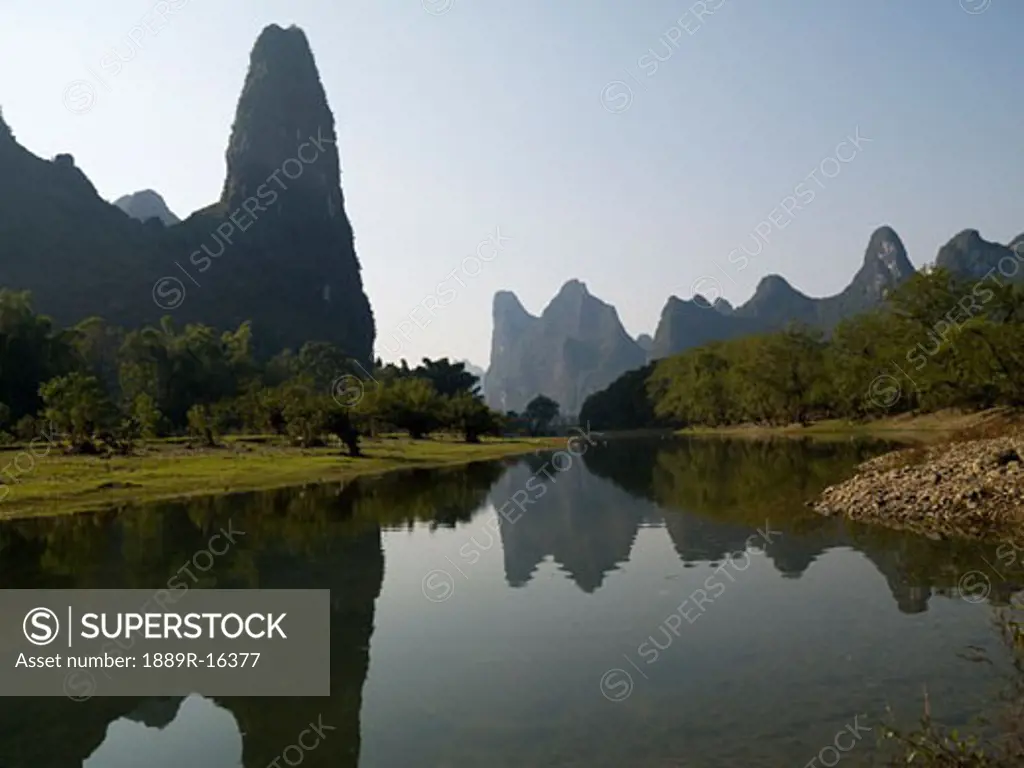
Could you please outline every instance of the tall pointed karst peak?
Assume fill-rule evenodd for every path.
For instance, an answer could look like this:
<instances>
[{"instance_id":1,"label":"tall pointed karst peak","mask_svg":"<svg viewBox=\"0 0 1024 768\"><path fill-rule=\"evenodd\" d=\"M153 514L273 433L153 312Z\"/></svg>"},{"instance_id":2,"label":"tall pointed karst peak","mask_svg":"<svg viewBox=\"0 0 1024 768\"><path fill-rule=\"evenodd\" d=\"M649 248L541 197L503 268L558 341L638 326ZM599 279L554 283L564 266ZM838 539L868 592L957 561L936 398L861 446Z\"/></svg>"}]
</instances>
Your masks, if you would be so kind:
<instances>
[{"instance_id":1,"label":"tall pointed karst peak","mask_svg":"<svg viewBox=\"0 0 1024 768\"><path fill-rule=\"evenodd\" d=\"M890 274L894 279L904 279L913 273L914 269L908 258L906 249L899 236L891 226L884 225L877 228L872 234L865 252L864 264L880 263Z\"/></svg>"},{"instance_id":2,"label":"tall pointed karst peak","mask_svg":"<svg viewBox=\"0 0 1024 768\"><path fill-rule=\"evenodd\" d=\"M541 317L549 323L563 324L565 331L572 337L591 337L604 334L614 335L620 341L625 340L635 345L634 340L626 332L614 306L591 293L581 280L571 279L565 283L543 311Z\"/></svg>"},{"instance_id":3,"label":"tall pointed karst peak","mask_svg":"<svg viewBox=\"0 0 1024 768\"><path fill-rule=\"evenodd\" d=\"M495 293L493 303L493 315L495 319L499 319L512 317L530 316L518 297L513 291L501 290Z\"/></svg>"},{"instance_id":4,"label":"tall pointed karst peak","mask_svg":"<svg viewBox=\"0 0 1024 768\"><path fill-rule=\"evenodd\" d=\"M561 288L558 295L575 296L589 295L589 292L585 283L577 279L569 279Z\"/></svg>"},{"instance_id":5,"label":"tall pointed karst peak","mask_svg":"<svg viewBox=\"0 0 1024 768\"><path fill-rule=\"evenodd\" d=\"M329 340L351 356L369 365L375 332L371 307L363 289L353 232L344 208L335 124L306 35L296 27L270 26L263 30L254 46L226 152L227 174L220 202L209 214L224 217L223 227L244 231L258 225L258 231L242 235L251 246L251 268L280 303L274 310L278 318L275 329L281 345L302 346L302 338ZM308 319L300 323L290 318L300 316Z\"/></svg>"},{"instance_id":6,"label":"tall pointed karst peak","mask_svg":"<svg viewBox=\"0 0 1024 768\"><path fill-rule=\"evenodd\" d=\"M590 294L585 283L577 279L571 279L562 285L558 292L543 311L543 316L547 316L551 313L578 313L588 301L594 301L598 304L603 304L600 300Z\"/></svg>"},{"instance_id":7,"label":"tall pointed karst peak","mask_svg":"<svg viewBox=\"0 0 1024 768\"><path fill-rule=\"evenodd\" d=\"M322 195L340 190L340 167L335 124L307 37L302 30L294 26L285 29L271 24L262 31L251 52L248 72L238 104L226 156L228 170L221 201L229 208L234 208L247 198L258 194L260 186L264 186L264 200L271 189L280 193L295 187ZM332 198L327 204L333 218L340 210L341 199Z\"/></svg>"},{"instance_id":8,"label":"tall pointed karst peak","mask_svg":"<svg viewBox=\"0 0 1024 768\"><path fill-rule=\"evenodd\" d=\"M849 284L838 296L834 307L827 308L825 314L829 316L824 325L831 327L843 317L865 311L883 300L895 288L907 280L915 273L915 269L909 260L905 246L899 236L891 226L883 225L874 230L869 238L861 266Z\"/></svg>"}]
</instances>

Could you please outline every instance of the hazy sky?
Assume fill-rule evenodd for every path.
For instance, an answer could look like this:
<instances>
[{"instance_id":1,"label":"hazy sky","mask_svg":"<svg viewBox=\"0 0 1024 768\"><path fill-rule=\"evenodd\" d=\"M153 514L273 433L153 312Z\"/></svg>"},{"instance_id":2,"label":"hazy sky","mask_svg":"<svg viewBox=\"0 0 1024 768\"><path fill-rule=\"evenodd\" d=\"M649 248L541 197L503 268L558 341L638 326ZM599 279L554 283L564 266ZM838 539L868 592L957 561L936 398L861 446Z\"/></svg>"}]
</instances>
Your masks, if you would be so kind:
<instances>
[{"instance_id":1,"label":"hazy sky","mask_svg":"<svg viewBox=\"0 0 1024 768\"><path fill-rule=\"evenodd\" d=\"M299 24L310 39L340 134L344 192L380 340L397 349L390 332L446 278L458 294L423 331L416 327L398 355L466 357L486 367L489 355L492 295L498 289L513 289L531 312L539 312L566 279L581 278L593 294L615 305L629 333L653 332L669 293L688 299L695 283L741 303L766 273L779 272L810 296L842 289L860 264L869 235L880 223L894 226L917 266L933 260L939 246L962 228L978 228L987 239L1005 242L1024 230L1024 58L1021 54L1024 4L1009 0L704 0L496 0L171 0L158 34L131 30L159 4L152 0L106 0L94 3L0 0L0 104L19 141L44 158L69 151L107 200L143 188L157 189L181 217L219 197L229 131L253 41L267 23ZM466 276L459 265L498 227L505 241L498 257ZM130 33L142 46L119 74L99 84L100 59L115 45L128 57ZM742 271L728 254L742 245L757 254L752 236L759 223L769 243ZM772 215L788 195L807 204ZM858 147L838 144L859 129Z\"/></svg>"}]
</instances>

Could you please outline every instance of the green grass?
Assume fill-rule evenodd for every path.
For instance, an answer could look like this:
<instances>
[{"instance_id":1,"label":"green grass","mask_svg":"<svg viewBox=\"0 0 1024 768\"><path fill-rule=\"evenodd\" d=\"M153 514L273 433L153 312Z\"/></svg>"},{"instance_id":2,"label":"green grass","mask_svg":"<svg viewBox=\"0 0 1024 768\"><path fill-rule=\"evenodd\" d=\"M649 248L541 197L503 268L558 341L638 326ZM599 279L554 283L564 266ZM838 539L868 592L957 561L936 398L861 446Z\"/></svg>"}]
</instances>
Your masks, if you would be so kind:
<instances>
[{"instance_id":1,"label":"green grass","mask_svg":"<svg viewBox=\"0 0 1024 768\"><path fill-rule=\"evenodd\" d=\"M404 438L367 438L360 443L365 457L351 459L338 447L304 449L289 447L270 437L253 436L224 439L222 447L196 450L178 441L147 441L133 457L66 456L56 446L44 455L45 444L37 444L34 459L23 453L17 464L24 471L19 474L12 461L20 454L16 447L0 453L0 490L0 519L67 513L127 504L336 481L406 469L442 467L556 448L565 443L563 438L524 438L490 439L474 445L442 437L415 441Z\"/></svg>"},{"instance_id":2,"label":"green grass","mask_svg":"<svg viewBox=\"0 0 1024 768\"><path fill-rule=\"evenodd\" d=\"M740 425L717 428L697 427L680 430L676 434L687 435L762 438L775 436L786 437L811 437L824 440L844 440L853 437L873 437L903 442L930 443L946 440L954 435L986 428L990 426L999 432L1008 424L1016 422L1019 415L1004 408L972 413L945 411L919 415L905 414L895 417L878 419L862 422L853 422L835 419L815 422L805 426L795 424L780 426Z\"/></svg>"}]
</instances>

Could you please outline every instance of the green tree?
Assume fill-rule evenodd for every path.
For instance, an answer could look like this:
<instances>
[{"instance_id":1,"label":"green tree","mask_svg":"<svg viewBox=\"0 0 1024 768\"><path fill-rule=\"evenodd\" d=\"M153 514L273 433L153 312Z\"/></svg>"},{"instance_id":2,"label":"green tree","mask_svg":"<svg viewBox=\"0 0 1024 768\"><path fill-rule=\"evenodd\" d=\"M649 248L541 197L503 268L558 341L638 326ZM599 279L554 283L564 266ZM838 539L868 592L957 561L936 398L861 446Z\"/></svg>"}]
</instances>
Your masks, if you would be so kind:
<instances>
[{"instance_id":1,"label":"green tree","mask_svg":"<svg viewBox=\"0 0 1024 768\"><path fill-rule=\"evenodd\" d=\"M350 409L335 402L332 398L324 397L323 402L324 415L323 426L326 431L336 436L347 449L349 455L353 457L363 456L359 445L359 432L355 425Z\"/></svg>"},{"instance_id":2,"label":"green tree","mask_svg":"<svg viewBox=\"0 0 1024 768\"><path fill-rule=\"evenodd\" d=\"M538 435L548 430L551 423L557 418L560 408L559 403L542 394L533 398L527 405L522 415L531 423L531 434Z\"/></svg>"},{"instance_id":3,"label":"green tree","mask_svg":"<svg viewBox=\"0 0 1024 768\"><path fill-rule=\"evenodd\" d=\"M439 395L449 397L462 393L477 394L479 389L479 378L465 370L465 364L461 362L452 364L447 357L434 361L423 357L422 364L413 370L413 375L428 380Z\"/></svg>"},{"instance_id":4,"label":"green tree","mask_svg":"<svg viewBox=\"0 0 1024 768\"><path fill-rule=\"evenodd\" d=\"M499 415L486 406L481 397L474 395L467 391L461 391L447 400L447 421L455 429L462 432L467 443L479 443L481 435L497 433L500 429L501 423Z\"/></svg>"},{"instance_id":5,"label":"green tree","mask_svg":"<svg viewBox=\"0 0 1024 768\"><path fill-rule=\"evenodd\" d=\"M643 368L628 372L617 379L605 389L590 395L584 402L580 412L579 420L581 424L589 424L596 429L628 429L641 427L654 426L657 422L652 401L647 394L647 383L655 364L650 364Z\"/></svg>"},{"instance_id":6,"label":"green tree","mask_svg":"<svg viewBox=\"0 0 1024 768\"><path fill-rule=\"evenodd\" d=\"M149 439L157 437L161 434L163 425L163 416L157 407L153 398L147 393L143 392L137 395L131 406L130 417L137 422L140 436Z\"/></svg>"},{"instance_id":7,"label":"green tree","mask_svg":"<svg viewBox=\"0 0 1024 768\"><path fill-rule=\"evenodd\" d=\"M119 381L118 376L118 355L125 336L123 329L111 325L101 317L89 317L68 330L67 337L74 354L76 368L97 377L106 391L116 398L118 394Z\"/></svg>"},{"instance_id":8,"label":"green tree","mask_svg":"<svg viewBox=\"0 0 1024 768\"><path fill-rule=\"evenodd\" d=\"M40 386L51 379L69 372L72 368L73 354L65 334L56 331L49 318L38 315L32 311L30 293L0 289L0 400L10 408L12 418L18 419L27 414L36 414L42 404L39 395Z\"/></svg>"},{"instance_id":9,"label":"green tree","mask_svg":"<svg viewBox=\"0 0 1024 768\"><path fill-rule=\"evenodd\" d=\"M213 419L209 407L205 405L196 404L190 407L187 412L187 428L190 436L201 441L207 448L216 446Z\"/></svg>"},{"instance_id":10,"label":"green tree","mask_svg":"<svg viewBox=\"0 0 1024 768\"><path fill-rule=\"evenodd\" d=\"M44 416L58 432L66 434L73 448L79 450L92 448L92 440L97 431L114 423L116 412L95 376L74 372L67 375L51 379L39 389L45 407Z\"/></svg>"},{"instance_id":11,"label":"green tree","mask_svg":"<svg viewBox=\"0 0 1024 768\"><path fill-rule=\"evenodd\" d=\"M428 380L417 378L403 378L382 384L376 397L378 415L381 420L399 429L406 430L413 439L422 439L442 426L444 422L443 401Z\"/></svg>"},{"instance_id":12,"label":"green tree","mask_svg":"<svg viewBox=\"0 0 1024 768\"><path fill-rule=\"evenodd\" d=\"M357 375L358 369L350 359L342 351L332 344L325 342L308 342L302 346L295 362L295 375L305 377L311 380L314 387L323 392L328 392L333 384L338 378L347 374L352 375Z\"/></svg>"},{"instance_id":13,"label":"green tree","mask_svg":"<svg viewBox=\"0 0 1024 768\"><path fill-rule=\"evenodd\" d=\"M290 381L281 387L280 392L286 431L294 444L307 448L322 445L326 418L320 394L310 379L300 378Z\"/></svg>"},{"instance_id":14,"label":"green tree","mask_svg":"<svg viewBox=\"0 0 1024 768\"><path fill-rule=\"evenodd\" d=\"M29 441L38 436L39 431L37 419L31 415L26 415L17 420L14 426L14 434L17 439L23 441Z\"/></svg>"},{"instance_id":15,"label":"green tree","mask_svg":"<svg viewBox=\"0 0 1024 768\"><path fill-rule=\"evenodd\" d=\"M220 333L206 325L190 324L179 332L170 319L165 317L158 328L148 327L128 333L119 353L120 384L124 400L130 404L141 393L149 394L173 426L180 427L187 424L187 412L194 404L207 405L237 396L254 379L256 368L252 357L251 326L244 322L236 331Z\"/></svg>"}]
</instances>

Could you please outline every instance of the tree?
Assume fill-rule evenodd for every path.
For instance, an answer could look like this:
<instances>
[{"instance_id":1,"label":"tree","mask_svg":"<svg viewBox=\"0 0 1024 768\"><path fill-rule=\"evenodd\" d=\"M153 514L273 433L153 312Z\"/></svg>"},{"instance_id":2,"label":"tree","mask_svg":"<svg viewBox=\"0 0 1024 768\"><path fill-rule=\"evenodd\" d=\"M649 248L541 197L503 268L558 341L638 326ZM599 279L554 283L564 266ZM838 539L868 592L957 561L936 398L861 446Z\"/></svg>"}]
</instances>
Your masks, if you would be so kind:
<instances>
[{"instance_id":1,"label":"tree","mask_svg":"<svg viewBox=\"0 0 1024 768\"><path fill-rule=\"evenodd\" d=\"M90 317L78 323L67 332L67 337L75 357L76 368L97 377L106 391L116 397L118 385L118 354L125 337L123 329L111 325L99 317Z\"/></svg>"},{"instance_id":2,"label":"tree","mask_svg":"<svg viewBox=\"0 0 1024 768\"><path fill-rule=\"evenodd\" d=\"M280 436L286 432L287 423L284 414L284 395L287 389L284 384L271 387L261 387L254 381L236 401L236 406L243 428L250 431L257 432L269 431Z\"/></svg>"},{"instance_id":3,"label":"tree","mask_svg":"<svg viewBox=\"0 0 1024 768\"><path fill-rule=\"evenodd\" d=\"M525 408L523 415L531 423L531 434L537 435L547 430L551 422L558 416L560 408L559 404L545 395L541 394L532 399Z\"/></svg>"},{"instance_id":4,"label":"tree","mask_svg":"<svg viewBox=\"0 0 1024 768\"><path fill-rule=\"evenodd\" d=\"M14 426L14 434L17 439L27 442L38 436L39 430L37 420L32 415L25 415L16 422Z\"/></svg>"},{"instance_id":5,"label":"tree","mask_svg":"<svg viewBox=\"0 0 1024 768\"><path fill-rule=\"evenodd\" d=\"M66 335L55 330L49 318L34 314L29 293L0 289L0 400L10 408L12 418L16 420L25 415L38 413L41 403L39 391L42 383L72 371L73 355Z\"/></svg>"},{"instance_id":6,"label":"tree","mask_svg":"<svg viewBox=\"0 0 1024 768\"><path fill-rule=\"evenodd\" d=\"M158 328L148 327L128 333L119 352L119 379L124 400L131 404L139 394L146 393L153 398L157 407L174 427L187 425L187 411L194 405L211 405L216 402L234 397L252 381L256 371L252 356L251 332L250 323L242 323L236 331L220 333L205 325L189 324L179 333L170 318L164 317Z\"/></svg>"},{"instance_id":7,"label":"tree","mask_svg":"<svg viewBox=\"0 0 1024 768\"><path fill-rule=\"evenodd\" d=\"M335 435L346 447L350 456L355 457L363 456L359 445L359 433L353 422L349 409L335 402L333 398L325 397L324 402L324 429L328 432Z\"/></svg>"},{"instance_id":8,"label":"tree","mask_svg":"<svg viewBox=\"0 0 1024 768\"><path fill-rule=\"evenodd\" d=\"M75 372L52 379L39 389L45 408L44 415L57 430L67 435L74 449L81 450L92 448L92 439L97 430L112 424L116 413L99 382L95 376Z\"/></svg>"},{"instance_id":9,"label":"tree","mask_svg":"<svg viewBox=\"0 0 1024 768\"><path fill-rule=\"evenodd\" d=\"M286 432L291 438L294 444L307 448L322 445L322 437L325 427L325 415L321 400L315 387L309 378L298 378L280 387L281 402L283 406L282 415L284 419Z\"/></svg>"},{"instance_id":10,"label":"tree","mask_svg":"<svg viewBox=\"0 0 1024 768\"><path fill-rule=\"evenodd\" d=\"M329 391L332 383L342 376L348 374L354 374L357 370L351 361L342 351L332 344L325 342L306 342L300 350L296 362L297 375L309 378L317 389L324 392Z\"/></svg>"},{"instance_id":11,"label":"tree","mask_svg":"<svg viewBox=\"0 0 1024 768\"><path fill-rule=\"evenodd\" d=\"M378 410L381 420L399 429L406 430L413 439L421 439L443 425L443 402L430 382L420 378L401 378L382 385L377 395Z\"/></svg>"},{"instance_id":12,"label":"tree","mask_svg":"<svg viewBox=\"0 0 1024 768\"><path fill-rule=\"evenodd\" d=\"M413 375L428 380L440 396L452 397L460 393L478 394L479 386L479 378L465 370L465 364L461 362L452 364L447 357L434 361L423 357L422 364L413 371Z\"/></svg>"},{"instance_id":13,"label":"tree","mask_svg":"<svg viewBox=\"0 0 1024 768\"><path fill-rule=\"evenodd\" d=\"M213 420L208 406L196 404L189 408L186 415L189 435L200 440L207 447L216 447L216 442L214 434Z\"/></svg>"},{"instance_id":14,"label":"tree","mask_svg":"<svg viewBox=\"0 0 1024 768\"><path fill-rule=\"evenodd\" d=\"M605 389L588 396L580 409L579 422L589 424L598 429L627 429L639 426L653 426L656 422L653 404L647 393L647 382L654 367L652 363L643 368L628 372L616 380Z\"/></svg>"},{"instance_id":15,"label":"tree","mask_svg":"<svg viewBox=\"0 0 1024 768\"><path fill-rule=\"evenodd\" d=\"M481 397L462 391L447 400L447 420L450 425L464 434L466 443L478 443L481 435L498 432L501 424L499 415L488 408Z\"/></svg>"},{"instance_id":16,"label":"tree","mask_svg":"<svg viewBox=\"0 0 1024 768\"><path fill-rule=\"evenodd\" d=\"M146 438L154 438L162 434L163 416L157 407L152 397L146 393L140 393L131 404L130 416L137 423L140 436Z\"/></svg>"},{"instance_id":17,"label":"tree","mask_svg":"<svg viewBox=\"0 0 1024 768\"><path fill-rule=\"evenodd\" d=\"M310 374L293 380L278 388L272 395L280 404L286 432L295 444L305 447L312 447L322 444L324 433L335 434L346 448L352 457L362 456L359 444L359 433L353 422L352 414L347 406L340 404L331 396L320 391Z\"/></svg>"}]
</instances>

